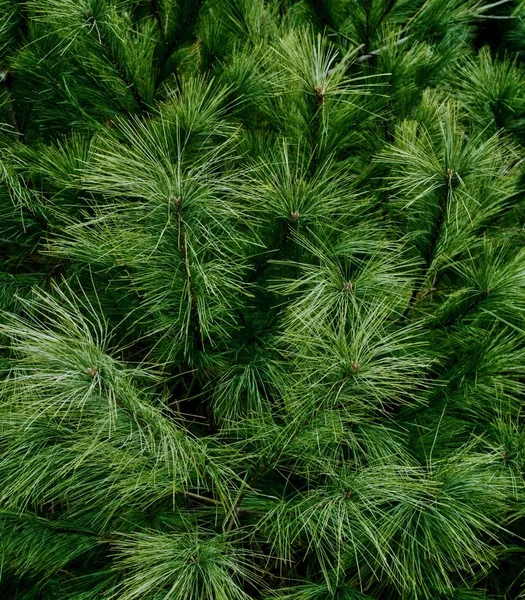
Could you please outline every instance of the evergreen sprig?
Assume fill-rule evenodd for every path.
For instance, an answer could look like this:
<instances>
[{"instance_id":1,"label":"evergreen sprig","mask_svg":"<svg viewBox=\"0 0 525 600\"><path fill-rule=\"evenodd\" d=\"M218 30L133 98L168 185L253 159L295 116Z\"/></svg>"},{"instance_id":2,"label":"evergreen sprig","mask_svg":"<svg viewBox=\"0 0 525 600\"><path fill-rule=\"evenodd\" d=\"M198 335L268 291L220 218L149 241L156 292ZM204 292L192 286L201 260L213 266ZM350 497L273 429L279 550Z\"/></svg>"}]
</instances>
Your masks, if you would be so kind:
<instances>
[{"instance_id":1,"label":"evergreen sprig","mask_svg":"<svg viewBox=\"0 0 525 600\"><path fill-rule=\"evenodd\" d=\"M511 0L0 0L0 597L15 600L372 600L499 600L525 597L522 560L525 510L524 354L525 350L524 151L524 1Z\"/></svg>"}]
</instances>

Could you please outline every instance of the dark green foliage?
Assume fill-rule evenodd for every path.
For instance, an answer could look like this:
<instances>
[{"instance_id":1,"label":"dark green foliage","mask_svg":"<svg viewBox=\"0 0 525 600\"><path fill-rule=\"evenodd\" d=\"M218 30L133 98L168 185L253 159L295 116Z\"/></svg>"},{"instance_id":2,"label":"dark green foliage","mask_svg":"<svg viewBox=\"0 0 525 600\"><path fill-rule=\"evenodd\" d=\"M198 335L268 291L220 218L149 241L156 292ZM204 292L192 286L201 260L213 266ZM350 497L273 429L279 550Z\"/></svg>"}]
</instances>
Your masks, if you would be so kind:
<instances>
[{"instance_id":1,"label":"dark green foliage","mask_svg":"<svg viewBox=\"0 0 525 600\"><path fill-rule=\"evenodd\" d=\"M390 600L512 599L525 596L525 423L525 206L523 202L525 123L525 4L521 1L439 0L0 0L0 598L19 600Z\"/></svg>"}]
</instances>

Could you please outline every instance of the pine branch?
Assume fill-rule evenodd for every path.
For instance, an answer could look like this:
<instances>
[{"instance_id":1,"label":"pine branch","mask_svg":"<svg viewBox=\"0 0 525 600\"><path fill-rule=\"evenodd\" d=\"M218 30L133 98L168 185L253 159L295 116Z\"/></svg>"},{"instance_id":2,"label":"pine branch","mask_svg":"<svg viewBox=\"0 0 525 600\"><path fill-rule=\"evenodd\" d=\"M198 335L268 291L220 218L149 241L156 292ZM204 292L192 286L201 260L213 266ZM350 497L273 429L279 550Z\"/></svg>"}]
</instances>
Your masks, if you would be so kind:
<instances>
[{"instance_id":1,"label":"pine branch","mask_svg":"<svg viewBox=\"0 0 525 600\"><path fill-rule=\"evenodd\" d=\"M384 20L389 14L392 10L396 4L397 0L388 0L388 2L385 7L380 16L376 24L376 29L377 31Z\"/></svg>"},{"instance_id":2,"label":"pine branch","mask_svg":"<svg viewBox=\"0 0 525 600\"><path fill-rule=\"evenodd\" d=\"M247 510L242 508L242 504L246 496L248 490L250 490L255 483L274 465L281 451L279 451L275 460L266 462L263 467L257 470L255 474L251 477L247 483L243 481L243 488L232 509L232 513L226 525L225 530L229 534L238 522L239 517L243 514L253 513L253 511Z\"/></svg>"},{"instance_id":3,"label":"pine branch","mask_svg":"<svg viewBox=\"0 0 525 600\"><path fill-rule=\"evenodd\" d=\"M81 0L32 0L23 6L30 23L27 42L17 19L0 20L0 56L16 75L16 95L2 81L3 111L9 121L28 114L23 145L7 130L0 143L0 254L6 264L0 276L0 548L3 592L6 596L190 600L246 600L251 596L287 600L481 597L485 593L518 595L522 576L510 590L500 569L502 557L518 564L514 541L525 499L522 483L525 326L525 253L523 243L524 48L519 19L509 21L509 31L480 32L477 23L502 1L429 0L422 2L311 0L291 3L284 0L91 2L92 15ZM389 89L375 87L367 61L379 56L373 77L388 77ZM0 0L0 14L17 15L17 0ZM116 119L123 106L143 113ZM45 230L46 250L33 252ZM492 49L507 47L508 59Z\"/></svg>"},{"instance_id":4,"label":"pine branch","mask_svg":"<svg viewBox=\"0 0 525 600\"><path fill-rule=\"evenodd\" d=\"M101 30L94 15L91 12L88 16L88 22L91 26L89 30L91 32L95 32L95 37L102 48L107 58L111 63L121 79L130 91L136 103L143 113L148 113L149 108L143 100L137 88L135 82L129 80L124 68L120 63L120 62L107 38Z\"/></svg>"},{"instance_id":5,"label":"pine branch","mask_svg":"<svg viewBox=\"0 0 525 600\"><path fill-rule=\"evenodd\" d=\"M475 311L484 301L491 293L492 290L490 288L482 292L478 293L476 297L473 301L469 302L467 306L460 311L460 313L450 318L442 324L439 324L439 327L447 328L460 322Z\"/></svg>"},{"instance_id":6,"label":"pine branch","mask_svg":"<svg viewBox=\"0 0 525 600\"><path fill-rule=\"evenodd\" d=\"M375 56L377 56L389 48L389 46L385 46L361 55L356 60L357 63L360 63L366 61ZM394 42L393 46L399 46L404 44L411 39L410 35L398 39Z\"/></svg>"},{"instance_id":7,"label":"pine branch","mask_svg":"<svg viewBox=\"0 0 525 600\"><path fill-rule=\"evenodd\" d=\"M192 25L199 14L199 12L204 0L196 0L193 9L178 27L177 34L165 43L158 69L158 76L155 88L155 93L156 93L165 77L165 73L164 72L169 61L178 45L188 39L192 32Z\"/></svg>"},{"instance_id":8,"label":"pine branch","mask_svg":"<svg viewBox=\"0 0 525 600\"><path fill-rule=\"evenodd\" d=\"M424 282L428 275L430 268L435 257L435 253L447 211L447 207L449 206L453 188L452 182L456 172L452 168L447 168L446 177L446 184L444 188L444 192L441 196L438 205L438 211L434 222L429 240L429 246L427 251L422 269L422 273L421 277ZM402 317L406 318L419 297L425 292L424 288L418 288L416 285L413 289L408 305ZM434 289L437 276L437 272L430 287Z\"/></svg>"},{"instance_id":9,"label":"pine branch","mask_svg":"<svg viewBox=\"0 0 525 600\"><path fill-rule=\"evenodd\" d=\"M197 349L202 352L204 350L202 332L200 326L200 322L197 301L197 296L194 284L189 260L187 252L187 243L184 222L182 218L182 199L179 197L175 198L170 198L170 203L174 206L177 218L178 232L178 244L181 257L184 265L185 273L190 299L191 308L190 309L194 333L194 339Z\"/></svg>"},{"instance_id":10,"label":"pine branch","mask_svg":"<svg viewBox=\"0 0 525 600\"><path fill-rule=\"evenodd\" d=\"M313 127L312 134L313 141L312 144L313 151L312 164L312 174L315 174L318 166L319 158L319 143L320 115L324 101L324 92L323 87L319 86L315 88L314 105Z\"/></svg>"}]
</instances>

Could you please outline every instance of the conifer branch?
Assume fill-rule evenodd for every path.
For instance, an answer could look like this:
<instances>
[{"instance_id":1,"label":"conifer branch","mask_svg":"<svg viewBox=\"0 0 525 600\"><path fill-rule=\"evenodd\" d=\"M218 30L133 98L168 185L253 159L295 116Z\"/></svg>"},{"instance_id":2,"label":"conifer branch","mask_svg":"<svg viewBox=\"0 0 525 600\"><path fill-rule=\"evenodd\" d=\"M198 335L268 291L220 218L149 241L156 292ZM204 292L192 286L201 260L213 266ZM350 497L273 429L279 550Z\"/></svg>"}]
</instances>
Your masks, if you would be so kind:
<instances>
[{"instance_id":1,"label":"conifer branch","mask_svg":"<svg viewBox=\"0 0 525 600\"><path fill-rule=\"evenodd\" d=\"M466 317L474 312L484 301L491 293L491 288L484 291L479 293L478 293L475 299L469 303L465 308L460 311L460 313L450 318L444 323L438 325L441 327L447 328L462 321Z\"/></svg>"},{"instance_id":2,"label":"conifer branch","mask_svg":"<svg viewBox=\"0 0 525 600\"><path fill-rule=\"evenodd\" d=\"M519 596L523 574L512 585L502 575L500 559L519 560L514 542L525 510L523 406L525 399L525 253L523 249L524 39L517 19L508 19L508 31L481 31L476 24L504 0L403 2L397 11L392 0L369 1L155 0L140 3L97 1L61 0L32 0L23 6L31 27L25 32L16 0L0 0L0 38L0 54L16 73L16 89L1 81L4 126L0 141L0 537L2 598L48 597L195 600L246 600L250 596L280 600L415 598L480 598L484 595ZM391 87L376 94L366 61L379 55L373 76L390 77ZM24 144L16 143L14 119L23 118ZM116 119L124 107L143 113ZM507 47L508 59L493 49Z\"/></svg>"},{"instance_id":3,"label":"conifer branch","mask_svg":"<svg viewBox=\"0 0 525 600\"><path fill-rule=\"evenodd\" d=\"M429 243L429 247L425 259L423 269L424 277L425 277L430 267L435 256L435 253L445 218L448 205L449 207L452 190L452 181L455 175L455 171L447 167L445 193L442 195L438 204L438 211L435 222L433 225Z\"/></svg>"},{"instance_id":4,"label":"conifer branch","mask_svg":"<svg viewBox=\"0 0 525 600\"><path fill-rule=\"evenodd\" d=\"M440 195L438 206L438 211L433 224L428 244L428 247L422 268L421 278L424 282L428 275L429 270L435 257L435 253L449 204L453 189L452 181L455 175L455 171L451 168L447 168L446 177L446 183L444 187L444 193ZM424 289L416 286L414 288L406 310L404 314L405 319L413 306L424 291ZM435 287L437 273L431 285L431 289Z\"/></svg>"},{"instance_id":5,"label":"conifer branch","mask_svg":"<svg viewBox=\"0 0 525 600\"><path fill-rule=\"evenodd\" d=\"M266 461L251 477L247 477L243 483L243 487L232 509L232 514L229 519L226 526L226 532L231 532L235 525L239 516L245 513L251 513L254 511L247 510L242 508L242 504L248 491L252 489L253 485L265 475L270 469L276 465L282 453L282 449L279 448L272 459Z\"/></svg>"},{"instance_id":6,"label":"conifer branch","mask_svg":"<svg viewBox=\"0 0 525 600\"><path fill-rule=\"evenodd\" d=\"M313 128L312 135L313 141L312 146L313 150L312 163L312 172L314 175L318 167L319 155L319 140L320 116L324 101L324 89L320 86L315 87L314 103Z\"/></svg>"},{"instance_id":7,"label":"conifer branch","mask_svg":"<svg viewBox=\"0 0 525 600\"><path fill-rule=\"evenodd\" d=\"M397 0L388 0L388 1L378 20L376 24L376 30L379 30L379 28L382 23L392 10L396 4Z\"/></svg>"},{"instance_id":8,"label":"conifer branch","mask_svg":"<svg viewBox=\"0 0 525 600\"><path fill-rule=\"evenodd\" d=\"M107 38L101 30L94 15L89 13L88 20L91 26L89 30L90 32L94 32L93 34L102 48L107 58L111 63L119 76L131 93L136 103L143 113L147 113L149 108L143 100L134 81L131 82Z\"/></svg>"},{"instance_id":9,"label":"conifer branch","mask_svg":"<svg viewBox=\"0 0 525 600\"><path fill-rule=\"evenodd\" d=\"M198 310L197 297L187 250L187 242L184 222L182 216L182 199L179 197L175 198L170 198L170 203L174 206L177 219L178 233L178 241L179 251L183 262L190 300L190 311L194 334L194 339L196 346L199 351L203 351L203 341Z\"/></svg>"},{"instance_id":10,"label":"conifer branch","mask_svg":"<svg viewBox=\"0 0 525 600\"><path fill-rule=\"evenodd\" d=\"M178 45L187 39L188 39L191 34L192 24L198 16L199 12L204 0L195 0L195 4L193 8L186 18L179 25L177 34L167 41L164 35L164 47L159 64L157 81L155 87L155 91L157 91L165 77L164 72L169 61Z\"/></svg>"},{"instance_id":11,"label":"conifer branch","mask_svg":"<svg viewBox=\"0 0 525 600\"><path fill-rule=\"evenodd\" d=\"M384 46L374 50L367 53L363 54L356 59L356 62L359 63L366 61L375 56L377 56L389 48L389 46ZM396 40L393 44L393 46L399 46L405 43L410 40L411 36L409 35Z\"/></svg>"}]
</instances>

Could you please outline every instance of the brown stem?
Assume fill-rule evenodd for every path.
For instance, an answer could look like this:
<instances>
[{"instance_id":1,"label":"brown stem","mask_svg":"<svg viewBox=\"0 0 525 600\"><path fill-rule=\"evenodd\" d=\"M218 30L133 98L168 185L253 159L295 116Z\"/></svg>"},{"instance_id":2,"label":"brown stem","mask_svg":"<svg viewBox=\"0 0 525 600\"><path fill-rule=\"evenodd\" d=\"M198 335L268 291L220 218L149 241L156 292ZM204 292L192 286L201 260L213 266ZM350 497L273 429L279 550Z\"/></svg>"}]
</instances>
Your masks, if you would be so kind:
<instances>
[{"instance_id":1,"label":"brown stem","mask_svg":"<svg viewBox=\"0 0 525 600\"><path fill-rule=\"evenodd\" d=\"M238 515L242 514L252 512L242 508L241 505L245 497L247 492L242 491L232 510L232 514L226 526L226 531L230 532L233 528ZM272 460L267 461L254 475L249 482L244 484L245 490L251 488L256 481L259 480L278 459L281 452L279 451L272 462Z\"/></svg>"},{"instance_id":2,"label":"brown stem","mask_svg":"<svg viewBox=\"0 0 525 600\"><path fill-rule=\"evenodd\" d=\"M206 497L192 492L186 491L181 490L180 493L189 498L197 501L202 503L217 506L223 506L223 503L213 498Z\"/></svg>"}]
</instances>

